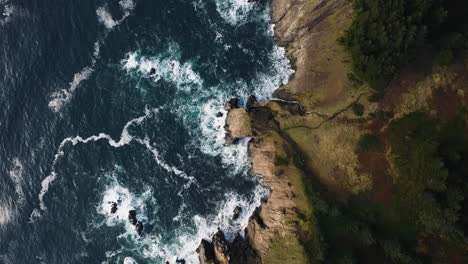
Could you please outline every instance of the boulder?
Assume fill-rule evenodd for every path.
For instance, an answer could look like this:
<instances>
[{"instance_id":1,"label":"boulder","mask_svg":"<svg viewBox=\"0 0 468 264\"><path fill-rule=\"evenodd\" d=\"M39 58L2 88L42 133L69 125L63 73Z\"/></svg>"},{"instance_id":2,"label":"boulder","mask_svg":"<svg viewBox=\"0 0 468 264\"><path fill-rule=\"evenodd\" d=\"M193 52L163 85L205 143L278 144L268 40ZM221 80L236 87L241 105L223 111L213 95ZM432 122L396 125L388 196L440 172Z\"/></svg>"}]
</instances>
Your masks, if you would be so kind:
<instances>
[{"instance_id":1,"label":"boulder","mask_svg":"<svg viewBox=\"0 0 468 264\"><path fill-rule=\"evenodd\" d=\"M213 246L214 250L215 262L217 264L229 264L230 258L231 258L229 252L230 251L229 244L226 240L223 232L219 231L213 238Z\"/></svg>"},{"instance_id":2,"label":"boulder","mask_svg":"<svg viewBox=\"0 0 468 264\"><path fill-rule=\"evenodd\" d=\"M128 217L130 221L133 225L136 225L137 224L136 211L137 210L131 210L129 211L129 215Z\"/></svg>"},{"instance_id":3,"label":"boulder","mask_svg":"<svg viewBox=\"0 0 468 264\"><path fill-rule=\"evenodd\" d=\"M143 232L143 223L141 221L137 221L139 222L136 224L136 230L138 234L139 235L141 236Z\"/></svg>"},{"instance_id":4,"label":"boulder","mask_svg":"<svg viewBox=\"0 0 468 264\"><path fill-rule=\"evenodd\" d=\"M155 68L151 68L149 74L150 76L155 74L156 73L156 69Z\"/></svg>"},{"instance_id":5,"label":"boulder","mask_svg":"<svg viewBox=\"0 0 468 264\"><path fill-rule=\"evenodd\" d=\"M202 241L197 251L200 257L200 263L203 264L260 264L261 260L255 249L253 249L249 242L238 235L232 243L227 241L223 232L219 230L213 237L211 243L205 240Z\"/></svg>"},{"instance_id":6,"label":"boulder","mask_svg":"<svg viewBox=\"0 0 468 264\"><path fill-rule=\"evenodd\" d=\"M111 210L111 214L115 214L116 213L118 208L117 207L117 203L113 202L112 201Z\"/></svg>"},{"instance_id":7,"label":"boulder","mask_svg":"<svg viewBox=\"0 0 468 264\"><path fill-rule=\"evenodd\" d=\"M255 105L257 102L256 96L252 95L248 98L246 105L247 110L250 111L256 107Z\"/></svg>"},{"instance_id":8,"label":"boulder","mask_svg":"<svg viewBox=\"0 0 468 264\"><path fill-rule=\"evenodd\" d=\"M239 99L237 98L233 98L229 100L225 105L225 110L228 111L232 109L240 108L239 107Z\"/></svg>"},{"instance_id":9,"label":"boulder","mask_svg":"<svg viewBox=\"0 0 468 264\"><path fill-rule=\"evenodd\" d=\"M234 211L233 220L237 220L239 217L242 211L242 208L238 206L234 209Z\"/></svg>"},{"instance_id":10,"label":"boulder","mask_svg":"<svg viewBox=\"0 0 468 264\"><path fill-rule=\"evenodd\" d=\"M215 264L215 260L214 249L213 244L203 239L199 247L196 252L199 254L199 258L200 264Z\"/></svg>"}]
</instances>

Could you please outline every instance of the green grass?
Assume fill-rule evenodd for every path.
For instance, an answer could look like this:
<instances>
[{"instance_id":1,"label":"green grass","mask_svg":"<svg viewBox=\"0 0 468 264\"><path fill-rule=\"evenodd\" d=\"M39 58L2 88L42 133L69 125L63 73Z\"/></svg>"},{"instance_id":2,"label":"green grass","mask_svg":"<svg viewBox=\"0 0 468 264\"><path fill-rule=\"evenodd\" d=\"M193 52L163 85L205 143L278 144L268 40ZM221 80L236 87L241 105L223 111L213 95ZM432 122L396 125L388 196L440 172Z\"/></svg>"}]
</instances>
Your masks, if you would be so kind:
<instances>
[{"instance_id":1,"label":"green grass","mask_svg":"<svg viewBox=\"0 0 468 264\"><path fill-rule=\"evenodd\" d=\"M308 263L304 250L302 246L297 238L291 235L284 237L280 234L276 233L269 246L270 251L266 259L266 263L271 264L282 264L286 263L297 264L304 264Z\"/></svg>"}]
</instances>

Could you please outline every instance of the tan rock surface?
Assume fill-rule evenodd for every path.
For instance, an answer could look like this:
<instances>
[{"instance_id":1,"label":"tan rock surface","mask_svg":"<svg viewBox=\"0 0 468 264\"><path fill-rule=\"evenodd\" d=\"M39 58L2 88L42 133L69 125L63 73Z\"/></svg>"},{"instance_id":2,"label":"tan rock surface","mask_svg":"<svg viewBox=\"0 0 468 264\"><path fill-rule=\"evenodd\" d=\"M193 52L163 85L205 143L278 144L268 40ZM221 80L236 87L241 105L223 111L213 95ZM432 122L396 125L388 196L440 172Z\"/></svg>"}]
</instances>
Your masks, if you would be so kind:
<instances>
[{"instance_id":1,"label":"tan rock surface","mask_svg":"<svg viewBox=\"0 0 468 264\"><path fill-rule=\"evenodd\" d=\"M241 108L237 108L235 109L231 109L228 114L226 124L226 129L228 136L234 139L238 139L252 136L252 130L251 121L249 116L245 109Z\"/></svg>"},{"instance_id":2,"label":"tan rock surface","mask_svg":"<svg viewBox=\"0 0 468 264\"><path fill-rule=\"evenodd\" d=\"M271 192L267 201L263 203L258 216L259 219L254 219L250 221L247 233L253 245L259 252L264 261L267 254L270 241L277 232L284 234L293 231L293 226L286 222L286 215L294 210L295 205L291 198L292 196L292 191L288 183L287 177L274 175L275 166L274 163L276 156L276 151L277 145L271 137L267 136L257 138L250 144L249 148L253 166L251 172L264 176L264 183L271 188Z\"/></svg>"},{"instance_id":3,"label":"tan rock surface","mask_svg":"<svg viewBox=\"0 0 468 264\"><path fill-rule=\"evenodd\" d=\"M283 99L300 101L307 110L316 109L320 106L329 111L335 111L345 103L343 98L351 98L352 92L348 87L347 75L348 71L343 61L342 50L336 41L348 26L352 19L351 6L347 0L273 0L271 7L272 21L275 25L275 34L279 45L286 48L288 57L296 70L294 78L285 86L278 90L275 95Z\"/></svg>"}]
</instances>

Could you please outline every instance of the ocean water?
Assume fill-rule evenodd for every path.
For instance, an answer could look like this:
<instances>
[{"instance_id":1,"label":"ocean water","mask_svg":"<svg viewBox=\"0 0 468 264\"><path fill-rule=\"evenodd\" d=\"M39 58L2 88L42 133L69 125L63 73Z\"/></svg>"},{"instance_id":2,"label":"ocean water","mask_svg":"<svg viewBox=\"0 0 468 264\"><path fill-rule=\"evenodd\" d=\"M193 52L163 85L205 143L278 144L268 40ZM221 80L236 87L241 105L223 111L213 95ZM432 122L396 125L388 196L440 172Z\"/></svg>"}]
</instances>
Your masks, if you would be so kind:
<instances>
[{"instance_id":1,"label":"ocean water","mask_svg":"<svg viewBox=\"0 0 468 264\"><path fill-rule=\"evenodd\" d=\"M229 240L244 232L249 217L269 191L263 184L260 176L251 174L247 150L248 138L233 147L224 142L225 100L238 96L243 103L251 93L262 99L269 99L274 90L287 82L292 71L282 49L276 46L269 18L269 2L250 3L246 0L17 0L0 0L0 263L164 263L184 259L189 263L198 263L198 257L195 251L202 239L208 239L219 230L224 230ZM144 233L140 237L128 219L128 210L136 210L138 219L144 223ZM111 203L121 199L116 214L111 214ZM240 218L233 220L234 208L242 207ZM224 117L215 117L221 111Z\"/></svg>"}]
</instances>

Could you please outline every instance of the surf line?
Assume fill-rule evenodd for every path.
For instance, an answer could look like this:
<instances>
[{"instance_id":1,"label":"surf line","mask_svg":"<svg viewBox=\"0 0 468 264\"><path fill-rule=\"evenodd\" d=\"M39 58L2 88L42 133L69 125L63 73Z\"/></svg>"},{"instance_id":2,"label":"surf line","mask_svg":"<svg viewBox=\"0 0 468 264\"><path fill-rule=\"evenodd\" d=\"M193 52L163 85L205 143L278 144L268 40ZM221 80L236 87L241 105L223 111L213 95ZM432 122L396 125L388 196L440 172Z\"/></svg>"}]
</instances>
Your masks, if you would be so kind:
<instances>
[{"instance_id":1,"label":"surf line","mask_svg":"<svg viewBox=\"0 0 468 264\"><path fill-rule=\"evenodd\" d=\"M107 140L108 144L113 147L118 148L125 146L133 142L135 142L146 147L152 154L157 164L167 171L173 173L189 182L184 186L185 190L193 184L199 185L194 177L188 175L174 166L169 165L160 158L158 150L153 146L151 144L148 138L143 139L130 135L128 129L134 125L139 125L148 118L158 113L161 108L155 108L153 109L146 109L144 115L131 120L125 125L121 133L119 141L114 140L109 134L101 133L85 138L78 136L65 138L60 144L53 160L51 173L41 182L41 190L38 196L40 209L34 209L30 218L32 222L36 217L40 217L41 215L40 211L46 211L47 207L44 202L44 197L53 181L57 179L57 174L55 170L55 166L58 160L65 155L63 148L69 143L70 143L74 146L80 143L84 144L101 140Z\"/></svg>"},{"instance_id":2,"label":"surf line","mask_svg":"<svg viewBox=\"0 0 468 264\"><path fill-rule=\"evenodd\" d=\"M103 34L94 44L94 51L90 66L86 66L79 72L74 74L72 82L70 82L69 87L56 91L51 94L51 99L48 104L49 108L54 112L60 112L63 106L69 102L73 97L74 92L82 82L88 79L93 73L96 62L100 55L101 46L104 42L108 35L114 28L116 26L120 25L131 13L135 6L134 0L121 0L119 3L120 7L124 14L120 20L114 20L105 5L100 7L95 11L99 22L103 24L106 30Z\"/></svg>"}]
</instances>

